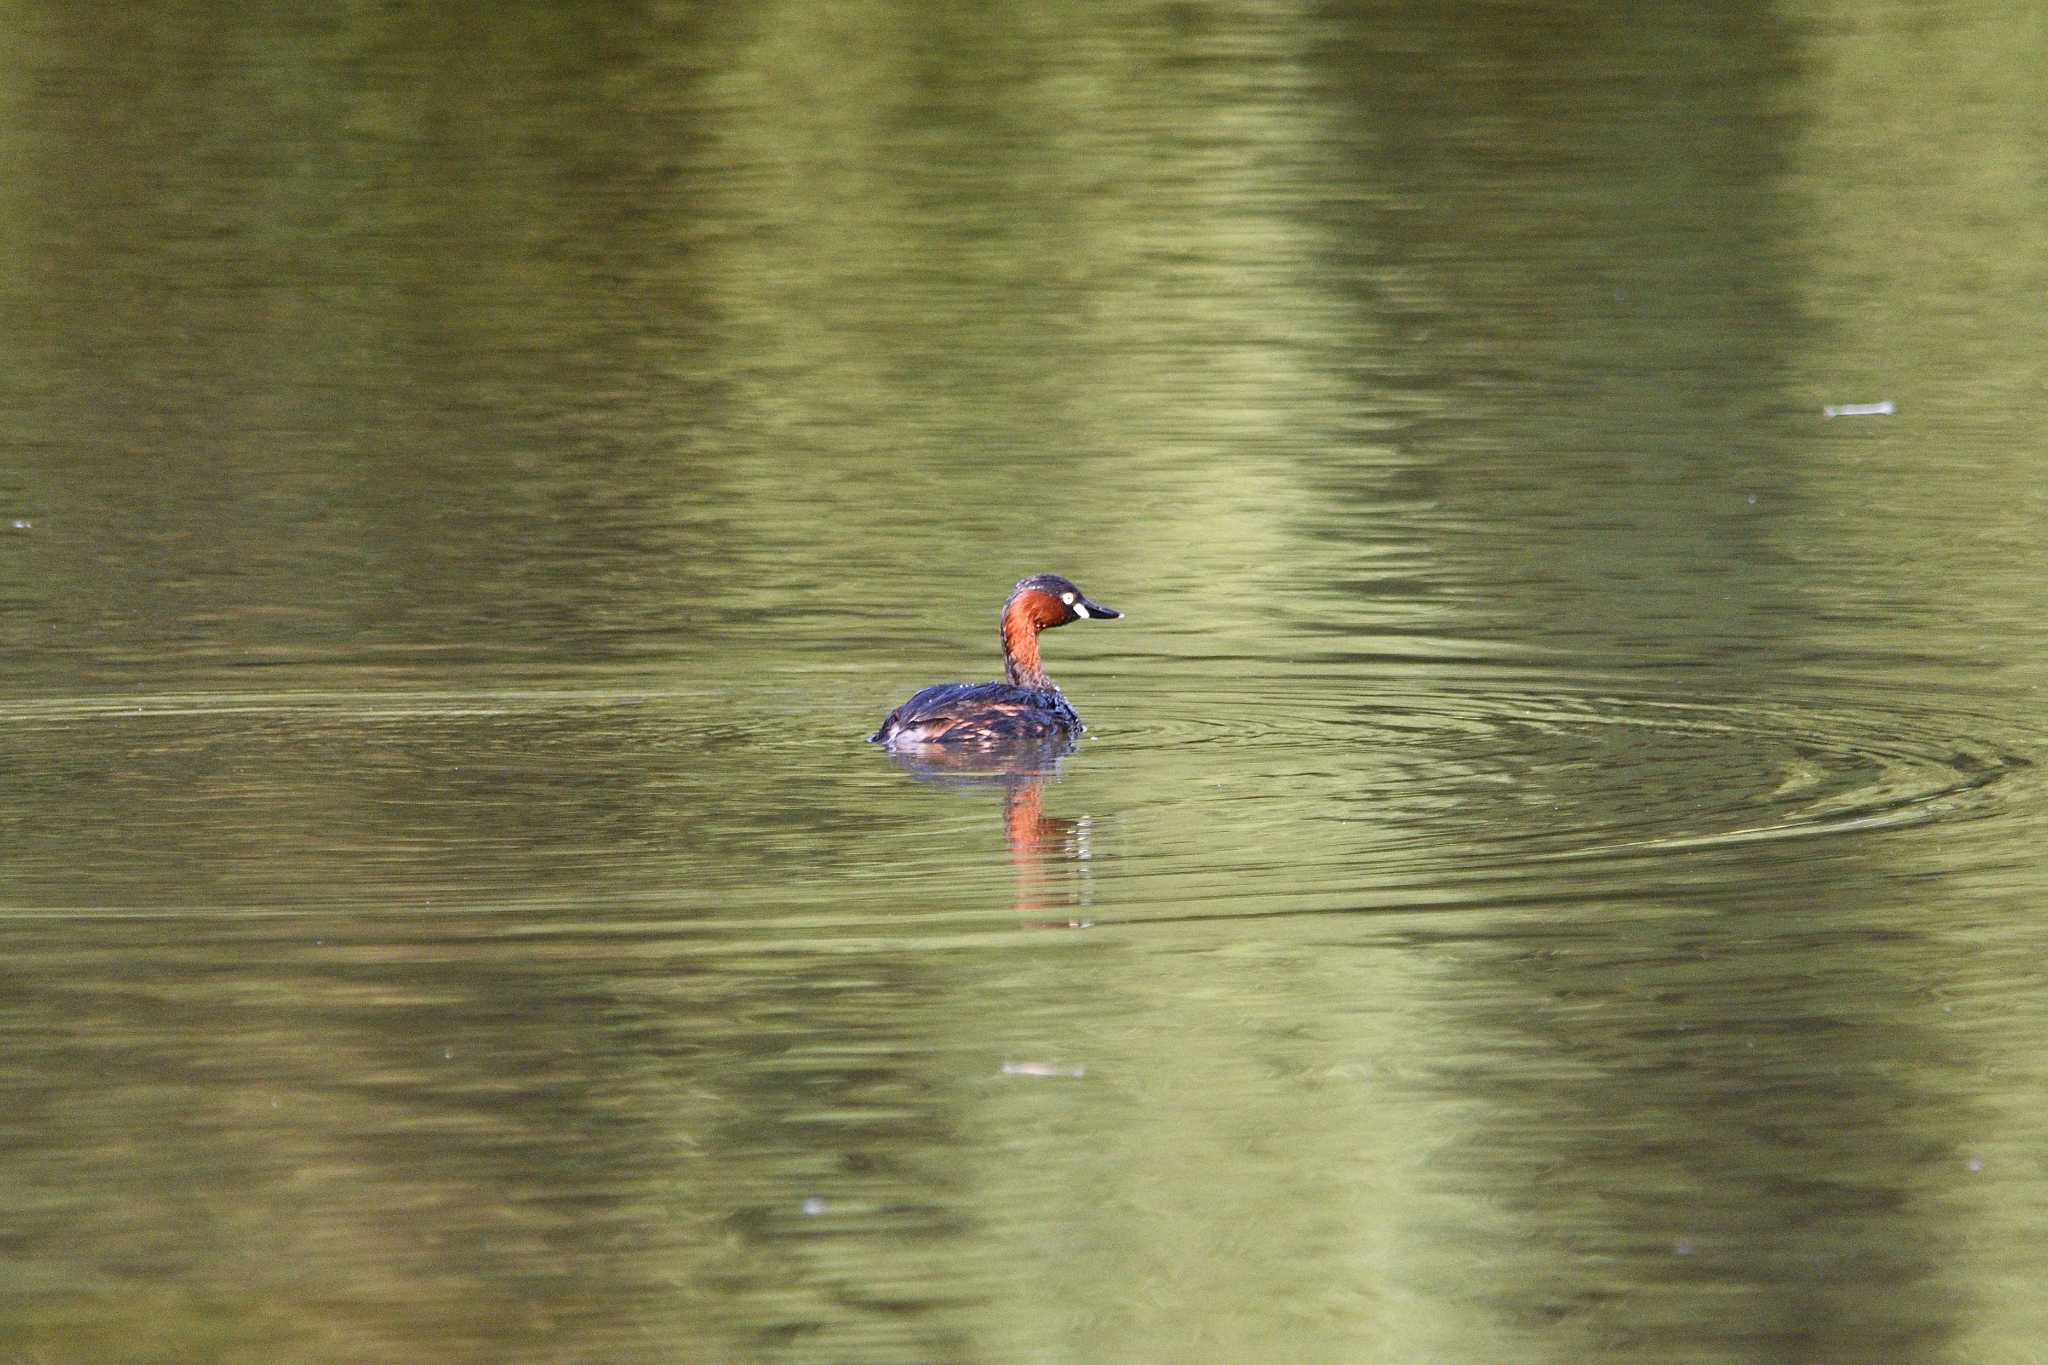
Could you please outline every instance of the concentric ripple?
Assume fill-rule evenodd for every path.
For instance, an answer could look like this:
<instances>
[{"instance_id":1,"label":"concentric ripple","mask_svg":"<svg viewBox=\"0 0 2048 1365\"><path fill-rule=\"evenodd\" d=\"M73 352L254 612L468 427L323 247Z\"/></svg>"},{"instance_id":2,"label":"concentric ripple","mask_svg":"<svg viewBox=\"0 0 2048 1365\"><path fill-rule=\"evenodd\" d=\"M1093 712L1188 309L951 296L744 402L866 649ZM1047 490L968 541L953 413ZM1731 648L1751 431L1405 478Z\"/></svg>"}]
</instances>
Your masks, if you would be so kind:
<instances>
[{"instance_id":1,"label":"concentric ripple","mask_svg":"<svg viewBox=\"0 0 2048 1365\"><path fill-rule=\"evenodd\" d=\"M1105 921L1311 908L1412 908L1554 896L1683 874L1689 855L1802 841L1840 850L1870 831L2032 819L2043 806L2039 733L1955 698L1819 692L1794 701L1515 685L1330 690L1326 677L1301 676L1136 699L1113 695L1091 706L1100 724L1081 742L996 771L943 754L907 764L861 742L866 712L814 713L810 691L512 690L479 692L200 694L0 702L24 778L0 812L12 835L15 906L499 905L512 903L748 907L751 915L891 923L907 914L975 914L1028 868L1088 862L1090 916Z\"/></svg>"},{"instance_id":2,"label":"concentric ripple","mask_svg":"<svg viewBox=\"0 0 2048 1365\"><path fill-rule=\"evenodd\" d=\"M1675 856L1710 849L1796 840L1839 840L1871 830L2020 815L2042 803L2035 762L2042 738L1991 714L1931 699L1821 694L1797 703L1740 698L1503 688L1388 691L1337 695L1296 685L1279 693L1237 689L1207 696L1200 715L1163 714L1119 741L1146 751L1138 767L1181 766L1195 773L1188 796L1144 835L1174 846L1188 867L1230 865L1224 883L1290 896L1383 895L1398 884L1407 900L1484 875L1497 884L1562 864Z\"/></svg>"}]
</instances>

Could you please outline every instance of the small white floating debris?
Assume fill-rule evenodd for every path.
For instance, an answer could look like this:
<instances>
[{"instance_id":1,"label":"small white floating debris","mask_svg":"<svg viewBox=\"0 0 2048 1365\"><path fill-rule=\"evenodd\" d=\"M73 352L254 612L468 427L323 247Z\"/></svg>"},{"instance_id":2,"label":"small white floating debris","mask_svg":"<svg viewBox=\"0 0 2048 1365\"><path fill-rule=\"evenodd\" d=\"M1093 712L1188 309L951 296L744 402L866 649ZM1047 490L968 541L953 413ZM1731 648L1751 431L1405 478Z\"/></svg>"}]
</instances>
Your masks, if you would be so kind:
<instances>
[{"instance_id":1,"label":"small white floating debris","mask_svg":"<svg viewBox=\"0 0 2048 1365\"><path fill-rule=\"evenodd\" d=\"M1895 404L1890 400L1883 400L1878 402L1832 405L1823 407L1823 414L1826 418L1895 415Z\"/></svg>"},{"instance_id":2,"label":"small white floating debris","mask_svg":"<svg viewBox=\"0 0 2048 1365\"><path fill-rule=\"evenodd\" d=\"M24 518L16 518L11 521L11 529L18 531L25 531L33 529L33 523L30 519Z\"/></svg>"},{"instance_id":3,"label":"small white floating debris","mask_svg":"<svg viewBox=\"0 0 2048 1365\"><path fill-rule=\"evenodd\" d=\"M1000 1073L1007 1075L1053 1078L1080 1078L1086 1075L1086 1065L1072 1065L1042 1062L1003 1062Z\"/></svg>"},{"instance_id":4,"label":"small white floating debris","mask_svg":"<svg viewBox=\"0 0 2048 1365\"><path fill-rule=\"evenodd\" d=\"M813 1196L804 1199L800 1207L803 1214L807 1216L818 1216L827 1212L829 1207L825 1199Z\"/></svg>"}]
</instances>

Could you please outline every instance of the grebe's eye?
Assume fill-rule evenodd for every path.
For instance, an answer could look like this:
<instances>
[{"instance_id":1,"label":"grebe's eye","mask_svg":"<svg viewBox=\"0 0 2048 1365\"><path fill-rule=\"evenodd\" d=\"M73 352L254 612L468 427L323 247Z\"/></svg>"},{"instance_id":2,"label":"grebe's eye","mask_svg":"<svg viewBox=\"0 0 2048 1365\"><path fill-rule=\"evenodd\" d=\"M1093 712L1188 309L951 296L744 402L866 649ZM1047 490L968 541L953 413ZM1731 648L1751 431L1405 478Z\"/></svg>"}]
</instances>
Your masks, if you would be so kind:
<instances>
[{"instance_id":1,"label":"grebe's eye","mask_svg":"<svg viewBox=\"0 0 2048 1365\"><path fill-rule=\"evenodd\" d=\"M1075 603L1075 594L1071 592L1066 592L1061 594L1061 599L1064 604L1071 606Z\"/></svg>"}]
</instances>

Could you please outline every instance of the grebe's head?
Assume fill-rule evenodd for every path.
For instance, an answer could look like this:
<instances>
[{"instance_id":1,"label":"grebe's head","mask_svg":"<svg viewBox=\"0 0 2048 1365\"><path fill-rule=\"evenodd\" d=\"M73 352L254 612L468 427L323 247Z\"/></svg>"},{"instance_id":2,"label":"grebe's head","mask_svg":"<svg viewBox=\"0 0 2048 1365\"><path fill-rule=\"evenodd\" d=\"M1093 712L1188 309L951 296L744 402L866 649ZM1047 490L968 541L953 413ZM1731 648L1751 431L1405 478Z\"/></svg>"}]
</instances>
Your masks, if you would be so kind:
<instances>
[{"instance_id":1,"label":"grebe's head","mask_svg":"<svg viewBox=\"0 0 2048 1365\"><path fill-rule=\"evenodd\" d=\"M1016 584L1005 608L1005 618L1018 614L1027 620L1038 630L1053 628L1078 620L1119 618L1122 613L1090 599L1071 581L1058 575L1042 574L1027 578Z\"/></svg>"}]
</instances>

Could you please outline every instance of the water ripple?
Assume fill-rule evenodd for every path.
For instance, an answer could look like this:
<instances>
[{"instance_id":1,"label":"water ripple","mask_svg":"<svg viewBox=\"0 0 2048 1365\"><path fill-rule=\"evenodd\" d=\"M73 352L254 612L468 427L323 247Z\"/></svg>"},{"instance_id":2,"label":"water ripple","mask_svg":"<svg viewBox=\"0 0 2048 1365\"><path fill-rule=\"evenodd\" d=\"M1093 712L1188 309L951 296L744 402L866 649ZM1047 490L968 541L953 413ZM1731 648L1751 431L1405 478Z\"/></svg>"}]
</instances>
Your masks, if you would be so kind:
<instances>
[{"instance_id":1,"label":"water ripple","mask_svg":"<svg viewBox=\"0 0 2048 1365\"><path fill-rule=\"evenodd\" d=\"M1819 695L1802 701L1507 688L1318 692L1291 686L1282 700L1244 684L1209 692L1201 715L1146 710L1149 720L1108 740L1144 750L1143 766L1196 750L1204 799L1229 812L1227 841L1240 852L1240 866L1286 866L1295 887L1331 887L1366 870L1412 881L1494 867L1675 854L1732 845L1846 836L1874 830L1984 817L2038 804L2038 734L2016 732L2011 721L1936 698ZM1186 841L1215 842L1217 822L1188 819ZM1331 823L1341 834L1306 832Z\"/></svg>"}]
</instances>

